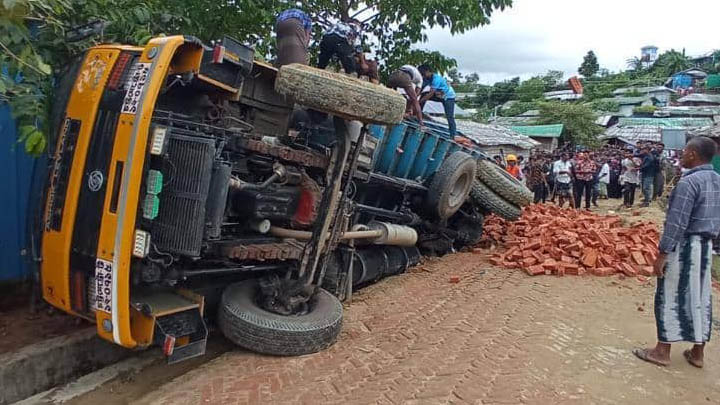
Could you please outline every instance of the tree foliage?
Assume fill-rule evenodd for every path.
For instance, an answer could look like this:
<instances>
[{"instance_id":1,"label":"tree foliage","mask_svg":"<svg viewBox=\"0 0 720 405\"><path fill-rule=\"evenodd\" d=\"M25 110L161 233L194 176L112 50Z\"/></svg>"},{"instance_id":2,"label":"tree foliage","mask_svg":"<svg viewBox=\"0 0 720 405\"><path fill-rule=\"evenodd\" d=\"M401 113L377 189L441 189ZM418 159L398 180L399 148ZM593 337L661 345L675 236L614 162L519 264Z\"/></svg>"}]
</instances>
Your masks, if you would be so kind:
<instances>
[{"instance_id":1,"label":"tree foliage","mask_svg":"<svg viewBox=\"0 0 720 405\"><path fill-rule=\"evenodd\" d=\"M592 77L599 71L600 67L596 56L594 51L590 50L586 55L581 65L578 70L578 72L585 77Z\"/></svg>"},{"instance_id":2,"label":"tree foliage","mask_svg":"<svg viewBox=\"0 0 720 405\"><path fill-rule=\"evenodd\" d=\"M243 42L255 45L257 53L268 58L274 51L273 27L276 15L284 9L299 6L284 0L4 0L0 3L0 64L8 72L0 76L0 100L8 102L19 125L20 139L29 153L39 153L46 148L48 101L51 97L53 77L82 49L99 42L114 42L130 44L143 44L156 34L189 34L208 42L229 35ZM427 40L425 29L441 26L456 34L489 23L492 12L512 6L512 0L461 0L450 2L428 2L424 0L380 0L370 1L342 0L309 0L298 4L314 20L313 36L316 43L324 31L341 18L356 17L364 21L369 35L366 39L384 65L383 75L406 63L418 64L428 62L441 74L456 66L456 61L437 52L413 49L412 45ZM107 24L102 36L73 43L66 41L65 35L72 28L95 20L104 20Z\"/></svg>"},{"instance_id":3,"label":"tree foliage","mask_svg":"<svg viewBox=\"0 0 720 405\"><path fill-rule=\"evenodd\" d=\"M562 123L564 126L563 135L563 140L570 143L590 147L598 147L602 142L598 139L598 135L603 132L603 128L595 124L596 117L590 107L584 104L550 101L548 102L543 102L539 104L540 116L538 120L538 124L555 124Z\"/></svg>"},{"instance_id":4,"label":"tree foliage","mask_svg":"<svg viewBox=\"0 0 720 405\"><path fill-rule=\"evenodd\" d=\"M545 92L546 84L542 78L538 77L534 77L524 81L520 84L516 90L516 95L518 100L524 102L529 102L541 99L543 98L543 93Z\"/></svg>"},{"instance_id":5,"label":"tree foliage","mask_svg":"<svg viewBox=\"0 0 720 405\"><path fill-rule=\"evenodd\" d=\"M672 49L659 55L657 59L650 69L651 73L668 77L676 73L690 68L692 65L691 61L685 55L685 54Z\"/></svg>"}]
</instances>

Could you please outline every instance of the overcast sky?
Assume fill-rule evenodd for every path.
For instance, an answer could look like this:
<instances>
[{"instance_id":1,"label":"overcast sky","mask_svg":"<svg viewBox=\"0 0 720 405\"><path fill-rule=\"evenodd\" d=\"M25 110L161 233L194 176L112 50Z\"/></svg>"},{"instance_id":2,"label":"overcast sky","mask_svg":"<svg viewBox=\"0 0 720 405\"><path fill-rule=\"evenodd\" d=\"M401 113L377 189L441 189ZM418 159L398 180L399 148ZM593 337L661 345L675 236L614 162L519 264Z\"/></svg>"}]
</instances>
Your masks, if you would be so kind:
<instances>
[{"instance_id":1,"label":"overcast sky","mask_svg":"<svg viewBox=\"0 0 720 405\"><path fill-rule=\"evenodd\" d=\"M417 48L438 50L447 56L455 58L462 73L478 72L482 83L490 83L520 75L524 79L551 69L564 71L567 77L574 75L588 50L594 50L602 67L613 71L624 70L626 59L640 55L640 47L647 45L659 46L660 52L673 48L680 51L685 47L687 55L698 55L720 48L720 0L685 0L681 2L665 0L514 0L512 8L493 15L491 24L454 37L447 30L433 29L428 34L429 40Z\"/></svg>"}]
</instances>

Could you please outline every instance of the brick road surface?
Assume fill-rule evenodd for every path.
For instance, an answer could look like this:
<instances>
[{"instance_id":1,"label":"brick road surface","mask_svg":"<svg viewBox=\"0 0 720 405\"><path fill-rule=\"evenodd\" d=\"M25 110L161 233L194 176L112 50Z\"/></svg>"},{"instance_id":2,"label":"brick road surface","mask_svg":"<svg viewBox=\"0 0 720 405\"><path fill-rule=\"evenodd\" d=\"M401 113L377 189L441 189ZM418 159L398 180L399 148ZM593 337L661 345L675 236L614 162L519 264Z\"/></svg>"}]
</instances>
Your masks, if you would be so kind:
<instances>
[{"instance_id":1,"label":"brick road surface","mask_svg":"<svg viewBox=\"0 0 720 405\"><path fill-rule=\"evenodd\" d=\"M675 347L670 368L660 368L635 360L630 349L654 343L654 322L652 304L654 280L644 284L634 279L583 277L529 277L522 272L490 268L485 258L470 252L431 260L401 276L390 278L357 293L345 313L345 323L338 343L322 353L294 358L269 357L239 350L228 353L161 386L138 402L157 404L252 404L256 403L301 404L554 404L683 404L720 403L720 349L712 343L708 346L705 371L692 368L682 359L680 345ZM458 284L449 283L450 276L461 276Z\"/></svg>"}]
</instances>

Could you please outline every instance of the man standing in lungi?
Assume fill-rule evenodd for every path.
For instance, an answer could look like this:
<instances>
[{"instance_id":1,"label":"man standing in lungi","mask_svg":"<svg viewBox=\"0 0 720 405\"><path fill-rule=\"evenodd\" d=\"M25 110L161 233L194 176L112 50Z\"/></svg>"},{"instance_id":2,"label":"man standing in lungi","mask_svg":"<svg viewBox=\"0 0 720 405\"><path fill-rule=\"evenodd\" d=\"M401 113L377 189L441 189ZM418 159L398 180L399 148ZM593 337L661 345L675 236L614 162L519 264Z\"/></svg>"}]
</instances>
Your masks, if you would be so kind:
<instances>
[{"instance_id":1,"label":"man standing in lungi","mask_svg":"<svg viewBox=\"0 0 720 405\"><path fill-rule=\"evenodd\" d=\"M669 364L671 343L684 341L694 343L692 349L684 351L684 357L692 366L703 368L704 344L710 340L712 315L711 281L712 241L720 232L720 178L710 163L716 152L716 144L708 137L695 137L688 142L682 155L682 164L687 170L671 194L664 229L654 270L658 278L655 299L655 312L658 342L653 349L636 349L632 352L641 359L663 367Z\"/></svg>"},{"instance_id":2,"label":"man standing in lungi","mask_svg":"<svg viewBox=\"0 0 720 405\"><path fill-rule=\"evenodd\" d=\"M312 27L312 22L309 16L301 10L297 9L289 9L280 13L276 19L277 47L277 58L275 62L276 67L293 63L308 64L308 45L310 40Z\"/></svg>"}]
</instances>

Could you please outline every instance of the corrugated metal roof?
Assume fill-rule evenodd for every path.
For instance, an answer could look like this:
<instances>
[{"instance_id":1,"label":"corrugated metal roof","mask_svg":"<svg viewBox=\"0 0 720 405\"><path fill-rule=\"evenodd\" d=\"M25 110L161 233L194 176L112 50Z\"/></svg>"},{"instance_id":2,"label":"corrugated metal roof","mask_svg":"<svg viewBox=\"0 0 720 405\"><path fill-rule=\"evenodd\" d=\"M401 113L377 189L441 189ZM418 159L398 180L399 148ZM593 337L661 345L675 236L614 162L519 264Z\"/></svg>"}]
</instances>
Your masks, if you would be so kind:
<instances>
[{"instance_id":1,"label":"corrugated metal roof","mask_svg":"<svg viewBox=\"0 0 720 405\"><path fill-rule=\"evenodd\" d=\"M668 88L664 86L651 86L647 87L640 87L620 88L616 89L613 93L615 95L621 95L630 92L637 92L645 94L659 92L663 92L667 91L668 92L675 93L675 90Z\"/></svg>"},{"instance_id":2,"label":"corrugated metal roof","mask_svg":"<svg viewBox=\"0 0 720 405\"><path fill-rule=\"evenodd\" d=\"M720 104L720 95L712 94L702 94L697 93L691 94L686 96L679 99L678 100L679 103L692 102L702 102L707 103Z\"/></svg>"},{"instance_id":3,"label":"corrugated metal roof","mask_svg":"<svg viewBox=\"0 0 720 405\"><path fill-rule=\"evenodd\" d=\"M601 100L606 101L612 101L616 102L620 105L638 105L648 101L653 101L654 97L643 96L633 97L627 97L617 96L619 97L603 99Z\"/></svg>"},{"instance_id":4,"label":"corrugated metal roof","mask_svg":"<svg viewBox=\"0 0 720 405\"><path fill-rule=\"evenodd\" d=\"M619 119L618 126L628 127L632 126L634 127L643 126L648 127L671 128L699 128L713 125L713 121L708 118L640 118L624 117Z\"/></svg>"},{"instance_id":5,"label":"corrugated metal roof","mask_svg":"<svg viewBox=\"0 0 720 405\"><path fill-rule=\"evenodd\" d=\"M478 144L482 146L513 145L525 149L531 149L540 145L540 143L517 133L506 127L495 125L478 123L470 120L456 120L457 128L466 136ZM447 120L443 118L434 118L434 120L442 123L447 124Z\"/></svg>"},{"instance_id":6,"label":"corrugated metal roof","mask_svg":"<svg viewBox=\"0 0 720 405\"><path fill-rule=\"evenodd\" d=\"M556 124L552 125L542 125L520 126L511 126L510 129L523 135L531 137L541 137L556 138L560 137L564 128L564 124Z\"/></svg>"},{"instance_id":7,"label":"corrugated metal roof","mask_svg":"<svg viewBox=\"0 0 720 405\"><path fill-rule=\"evenodd\" d=\"M427 114L440 115L444 115L444 108L442 102L431 101L427 101L423 108L423 113ZM454 110L455 116L471 116L472 114L467 112L460 107L456 104Z\"/></svg>"},{"instance_id":8,"label":"corrugated metal roof","mask_svg":"<svg viewBox=\"0 0 720 405\"><path fill-rule=\"evenodd\" d=\"M659 142L662 138L662 128L660 127L645 126L629 127L625 127L618 125L616 125L607 129L604 133L600 135L600 139L620 139L628 143L635 143L638 141L650 141Z\"/></svg>"},{"instance_id":9,"label":"corrugated metal roof","mask_svg":"<svg viewBox=\"0 0 720 405\"><path fill-rule=\"evenodd\" d=\"M720 106L716 107L712 106L672 106L670 107L662 107L655 111L654 115L659 116L702 116L713 117L720 114Z\"/></svg>"},{"instance_id":10,"label":"corrugated metal roof","mask_svg":"<svg viewBox=\"0 0 720 405\"><path fill-rule=\"evenodd\" d=\"M714 125L716 126L694 129L687 132L688 136L705 136L713 138L720 138L720 125Z\"/></svg>"},{"instance_id":11,"label":"corrugated metal roof","mask_svg":"<svg viewBox=\"0 0 720 405\"><path fill-rule=\"evenodd\" d=\"M522 117L518 116L514 117L507 117L498 116L488 119L493 124L504 126L525 125L532 125L537 121L537 117Z\"/></svg>"}]
</instances>

